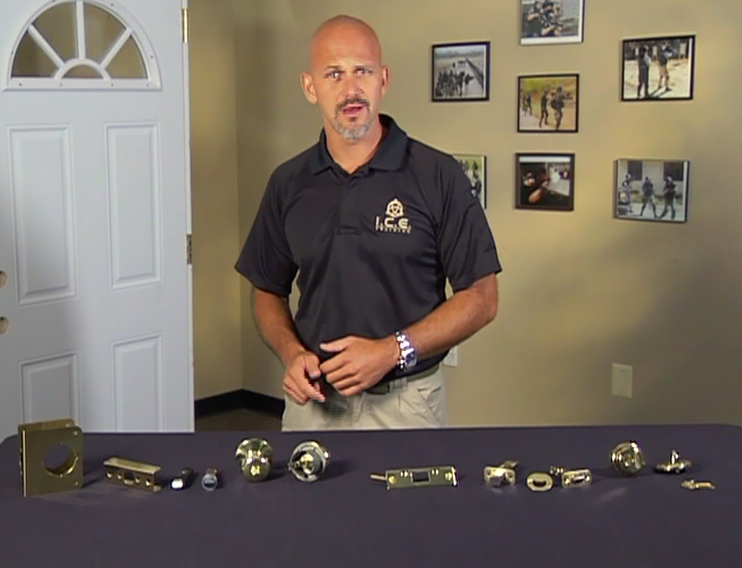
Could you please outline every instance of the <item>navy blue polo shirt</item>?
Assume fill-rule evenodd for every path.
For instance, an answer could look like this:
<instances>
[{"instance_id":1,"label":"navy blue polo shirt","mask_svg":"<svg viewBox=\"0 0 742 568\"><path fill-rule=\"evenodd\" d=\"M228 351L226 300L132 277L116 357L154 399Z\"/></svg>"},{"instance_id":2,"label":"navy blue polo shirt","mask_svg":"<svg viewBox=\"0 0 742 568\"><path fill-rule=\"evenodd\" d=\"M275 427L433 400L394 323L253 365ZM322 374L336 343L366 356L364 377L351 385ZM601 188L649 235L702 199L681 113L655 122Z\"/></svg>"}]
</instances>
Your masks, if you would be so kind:
<instances>
[{"instance_id":1,"label":"navy blue polo shirt","mask_svg":"<svg viewBox=\"0 0 742 568\"><path fill-rule=\"evenodd\" d=\"M257 288L288 298L296 273L300 296L295 321L300 341L323 361L333 355L322 351L318 345L349 335L380 339L405 328L429 314L446 299L445 288L447 278L454 292L466 288L481 277L501 271L496 245L483 210L457 160L408 136L389 115L380 115L386 133L374 157L351 175L344 171L328 153L324 129L317 144L277 167L270 177L257 214L235 268ZM413 372L420 372L440 362L445 354L419 361ZM400 377L403 373L395 368L384 380Z\"/></svg>"}]
</instances>

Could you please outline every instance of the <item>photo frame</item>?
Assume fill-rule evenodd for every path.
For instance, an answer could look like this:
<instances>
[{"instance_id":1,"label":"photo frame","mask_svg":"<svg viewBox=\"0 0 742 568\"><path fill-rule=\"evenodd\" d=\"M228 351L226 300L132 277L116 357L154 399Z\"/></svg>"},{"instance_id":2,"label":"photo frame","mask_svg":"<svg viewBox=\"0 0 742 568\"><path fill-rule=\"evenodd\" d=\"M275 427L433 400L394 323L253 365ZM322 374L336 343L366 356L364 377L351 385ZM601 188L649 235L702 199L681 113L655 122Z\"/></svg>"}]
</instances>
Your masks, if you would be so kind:
<instances>
[{"instance_id":1,"label":"photo frame","mask_svg":"<svg viewBox=\"0 0 742 568\"><path fill-rule=\"evenodd\" d=\"M517 153L515 157L516 174L515 179L515 209L547 210L556 211L574 211L574 205L575 153Z\"/></svg>"},{"instance_id":2,"label":"photo frame","mask_svg":"<svg viewBox=\"0 0 742 568\"><path fill-rule=\"evenodd\" d=\"M477 154L453 154L453 156L459 163L470 182L470 188L472 195L478 198L483 209L486 210L487 204L487 173L486 169L487 163L485 155Z\"/></svg>"},{"instance_id":3,"label":"photo frame","mask_svg":"<svg viewBox=\"0 0 742 568\"><path fill-rule=\"evenodd\" d=\"M582 43L584 39L584 22L585 0L520 0L520 45L537 45Z\"/></svg>"},{"instance_id":4,"label":"photo frame","mask_svg":"<svg viewBox=\"0 0 742 568\"><path fill-rule=\"evenodd\" d=\"M436 44L432 46L431 94L433 102L457 102L488 101L490 97L490 41L476 41L474 42L448 43Z\"/></svg>"},{"instance_id":5,"label":"photo frame","mask_svg":"<svg viewBox=\"0 0 742 568\"><path fill-rule=\"evenodd\" d=\"M686 160L648 159L633 159L623 158L615 161L614 200L614 217L627 220L681 223L687 222L689 207L690 175L690 162Z\"/></svg>"},{"instance_id":6,"label":"photo frame","mask_svg":"<svg viewBox=\"0 0 742 568\"><path fill-rule=\"evenodd\" d=\"M523 75L518 77L518 90L517 131L521 133L577 133L579 129L579 74L573 73L557 74Z\"/></svg>"},{"instance_id":7,"label":"photo frame","mask_svg":"<svg viewBox=\"0 0 742 568\"><path fill-rule=\"evenodd\" d=\"M668 36L624 39L622 43L621 78L620 85L622 101L657 101L690 100L694 99L695 81L695 53L696 35L691 35Z\"/></svg>"}]
</instances>

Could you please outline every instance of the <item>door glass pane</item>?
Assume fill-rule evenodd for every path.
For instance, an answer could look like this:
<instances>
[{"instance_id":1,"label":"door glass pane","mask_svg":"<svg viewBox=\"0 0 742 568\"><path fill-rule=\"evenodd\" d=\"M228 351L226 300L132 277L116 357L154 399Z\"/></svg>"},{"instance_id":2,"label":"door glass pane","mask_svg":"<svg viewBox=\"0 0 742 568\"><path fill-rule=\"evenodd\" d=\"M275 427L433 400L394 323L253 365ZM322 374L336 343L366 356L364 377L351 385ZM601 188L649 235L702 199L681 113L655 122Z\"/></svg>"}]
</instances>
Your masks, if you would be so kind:
<instances>
[{"instance_id":1,"label":"door glass pane","mask_svg":"<svg viewBox=\"0 0 742 568\"><path fill-rule=\"evenodd\" d=\"M51 77L56 71L56 66L27 32L22 39L20 43L13 63L12 76L17 78L24 77Z\"/></svg>"},{"instance_id":2,"label":"door glass pane","mask_svg":"<svg viewBox=\"0 0 742 568\"><path fill-rule=\"evenodd\" d=\"M75 4L70 2L58 4L53 6L41 14L33 24L36 28L56 52L64 62L65 61L76 56L75 10Z\"/></svg>"},{"instance_id":3,"label":"door glass pane","mask_svg":"<svg viewBox=\"0 0 742 568\"><path fill-rule=\"evenodd\" d=\"M118 37L124 32L125 28L115 16L95 5L85 3L84 8L87 56L96 61L101 62Z\"/></svg>"},{"instance_id":4,"label":"door glass pane","mask_svg":"<svg viewBox=\"0 0 742 568\"><path fill-rule=\"evenodd\" d=\"M102 77L96 70L88 66L84 65L78 65L67 72L64 77L66 79L101 79Z\"/></svg>"},{"instance_id":5,"label":"door glass pane","mask_svg":"<svg viewBox=\"0 0 742 568\"><path fill-rule=\"evenodd\" d=\"M139 49L134 39L130 37L116 56L111 62L106 70L112 78L127 79L143 79L147 78L146 68Z\"/></svg>"}]
</instances>

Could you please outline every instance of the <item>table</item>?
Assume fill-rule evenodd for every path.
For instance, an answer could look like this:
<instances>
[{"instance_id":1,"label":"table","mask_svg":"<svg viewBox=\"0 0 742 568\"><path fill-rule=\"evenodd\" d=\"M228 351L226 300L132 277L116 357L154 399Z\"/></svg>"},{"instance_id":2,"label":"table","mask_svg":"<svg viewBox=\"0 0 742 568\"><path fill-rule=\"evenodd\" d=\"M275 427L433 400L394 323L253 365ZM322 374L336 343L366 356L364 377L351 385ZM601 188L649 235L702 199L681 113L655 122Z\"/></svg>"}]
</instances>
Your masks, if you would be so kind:
<instances>
[{"instance_id":1,"label":"table","mask_svg":"<svg viewBox=\"0 0 742 568\"><path fill-rule=\"evenodd\" d=\"M739 565L742 548L742 459L742 428L724 425L652 425L642 426L470 428L435 430L304 433L258 432L201 432L193 434L85 434L85 488L74 492L26 498L20 492L17 437L11 437L0 444L0 564L3 568L64 567L279 567L283 568L374 567L499 567L704 568ZM161 465L163 475L174 475L186 465L200 472L213 465L223 471L223 487L209 494L197 483L184 493L165 489L155 494L115 486L102 480L102 461L113 455ZM666 460L673 449L694 462L693 470L679 476L659 475L650 469L636 478L620 477L610 466L610 451L618 442L636 439L651 465ZM387 490L384 483L371 480L369 474L391 468L454 464L459 474L459 486ZM242 478L233 452L245 437L265 437L275 450L274 477L257 484ZM333 454L325 475L315 483L303 483L282 469L295 446L304 440L317 440ZM593 469L594 481L590 487L531 492L524 483L531 471L548 471L550 465ZM511 459L519 461L517 486L495 489L484 486L482 468ZM713 480L717 489L689 491L680 487L682 478Z\"/></svg>"}]
</instances>

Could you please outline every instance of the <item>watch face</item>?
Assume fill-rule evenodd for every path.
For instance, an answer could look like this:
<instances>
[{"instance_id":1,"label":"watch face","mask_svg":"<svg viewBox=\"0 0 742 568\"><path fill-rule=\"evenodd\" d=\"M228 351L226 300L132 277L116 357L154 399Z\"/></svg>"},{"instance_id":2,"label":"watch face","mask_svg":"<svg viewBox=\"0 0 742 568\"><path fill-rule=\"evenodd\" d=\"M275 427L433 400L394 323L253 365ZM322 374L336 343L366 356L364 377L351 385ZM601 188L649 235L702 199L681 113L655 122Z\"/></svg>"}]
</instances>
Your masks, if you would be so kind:
<instances>
[{"instance_id":1,"label":"watch face","mask_svg":"<svg viewBox=\"0 0 742 568\"><path fill-rule=\"evenodd\" d=\"M414 350L410 350L410 351L405 357L405 366L406 368L410 368L416 365L417 361L417 358L416 353Z\"/></svg>"}]
</instances>

